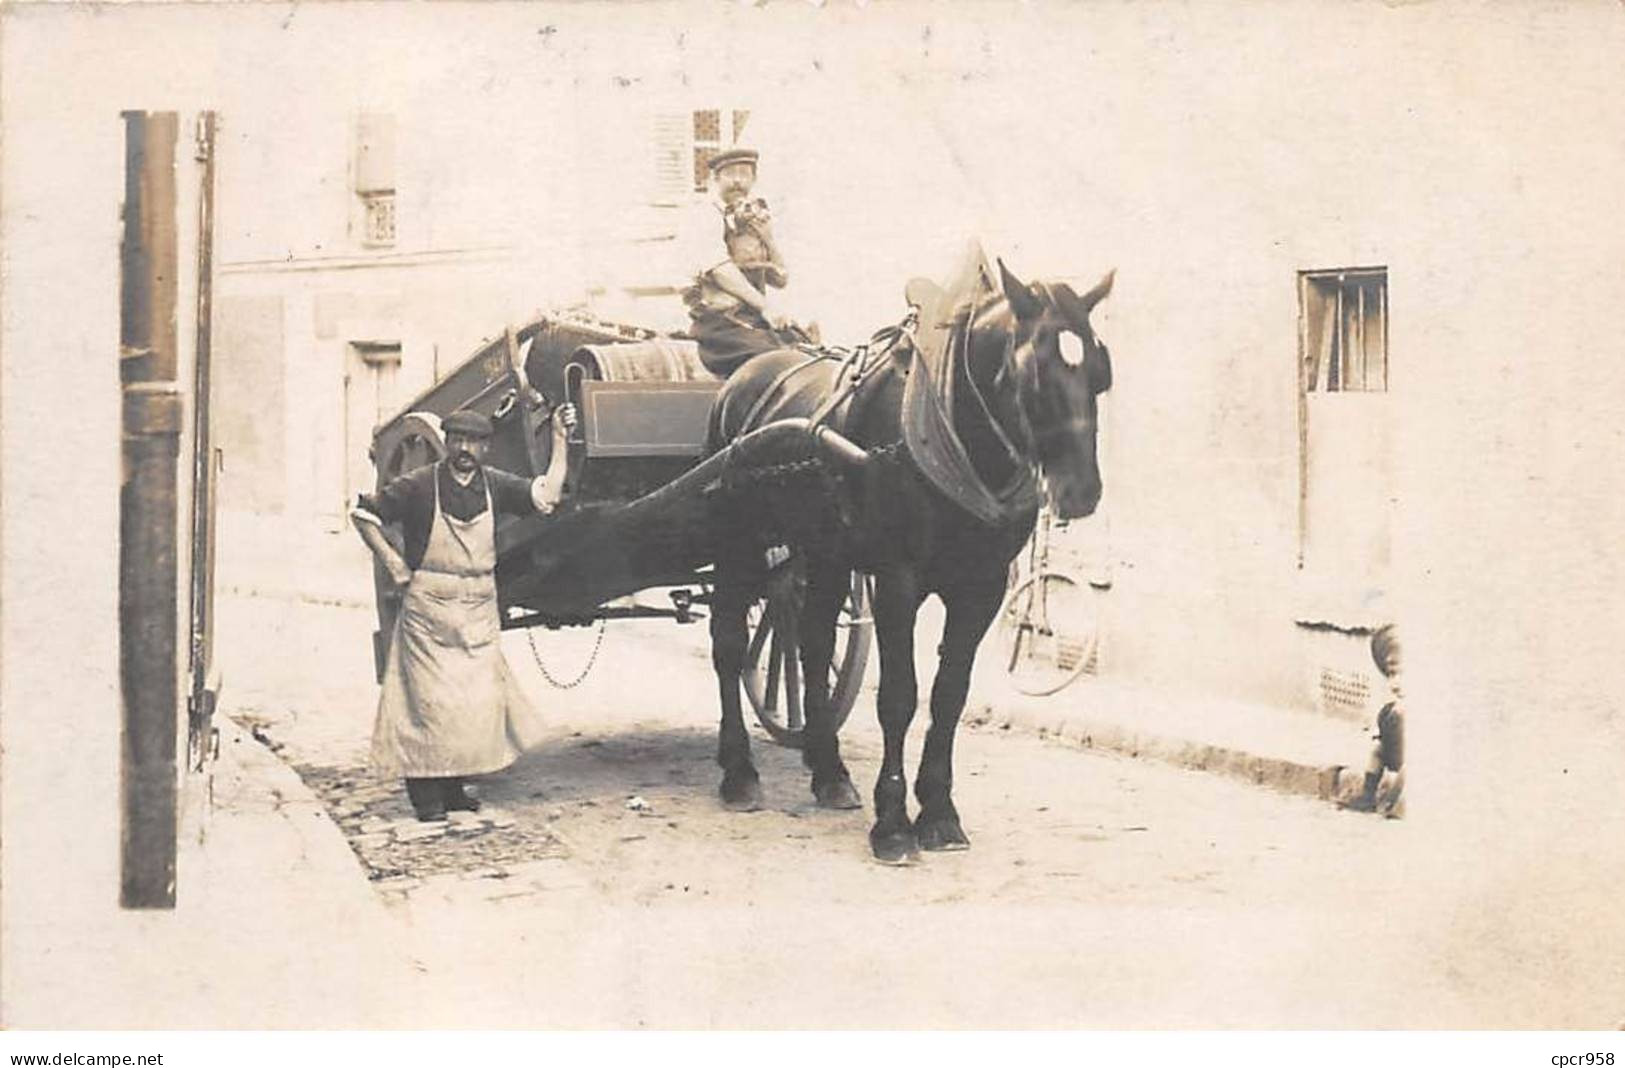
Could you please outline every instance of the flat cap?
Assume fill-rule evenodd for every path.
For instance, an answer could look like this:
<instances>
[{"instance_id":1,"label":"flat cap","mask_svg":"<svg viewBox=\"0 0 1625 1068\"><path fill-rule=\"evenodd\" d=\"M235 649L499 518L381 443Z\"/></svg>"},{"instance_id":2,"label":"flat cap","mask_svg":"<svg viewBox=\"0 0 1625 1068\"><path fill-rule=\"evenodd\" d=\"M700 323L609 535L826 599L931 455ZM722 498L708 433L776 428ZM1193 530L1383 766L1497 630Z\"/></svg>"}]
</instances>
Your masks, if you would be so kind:
<instances>
[{"instance_id":1,"label":"flat cap","mask_svg":"<svg viewBox=\"0 0 1625 1068\"><path fill-rule=\"evenodd\" d=\"M713 173L726 166L731 164L744 162L756 167L759 157L759 153L756 149L742 146L733 146L719 152L712 156L708 162L708 166Z\"/></svg>"},{"instance_id":2,"label":"flat cap","mask_svg":"<svg viewBox=\"0 0 1625 1068\"><path fill-rule=\"evenodd\" d=\"M457 433L474 438L490 438L493 433L493 425L488 417L475 411L464 409L453 412L442 421L442 432L446 435Z\"/></svg>"}]
</instances>

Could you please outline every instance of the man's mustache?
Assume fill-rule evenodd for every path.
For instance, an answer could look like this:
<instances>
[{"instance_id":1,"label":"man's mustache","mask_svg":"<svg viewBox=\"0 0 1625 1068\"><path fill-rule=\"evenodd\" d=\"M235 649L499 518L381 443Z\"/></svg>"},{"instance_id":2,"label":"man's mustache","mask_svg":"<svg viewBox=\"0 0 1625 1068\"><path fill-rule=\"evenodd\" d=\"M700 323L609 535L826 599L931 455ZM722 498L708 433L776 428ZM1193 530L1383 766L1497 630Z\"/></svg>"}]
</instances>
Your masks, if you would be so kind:
<instances>
[{"instance_id":1,"label":"man's mustache","mask_svg":"<svg viewBox=\"0 0 1625 1068\"><path fill-rule=\"evenodd\" d=\"M452 453L451 458L452 462L460 466L470 466L477 463L477 459L471 452L464 450L458 450Z\"/></svg>"}]
</instances>

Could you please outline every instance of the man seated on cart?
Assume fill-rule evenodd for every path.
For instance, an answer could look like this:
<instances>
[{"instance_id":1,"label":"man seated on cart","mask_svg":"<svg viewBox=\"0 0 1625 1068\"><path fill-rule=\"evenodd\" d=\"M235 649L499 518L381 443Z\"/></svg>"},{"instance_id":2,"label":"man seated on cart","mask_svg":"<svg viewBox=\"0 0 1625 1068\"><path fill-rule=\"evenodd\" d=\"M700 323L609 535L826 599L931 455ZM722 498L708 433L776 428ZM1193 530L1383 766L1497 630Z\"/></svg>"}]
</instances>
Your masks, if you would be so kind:
<instances>
[{"instance_id":1,"label":"man seated on cart","mask_svg":"<svg viewBox=\"0 0 1625 1068\"><path fill-rule=\"evenodd\" d=\"M486 415L457 410L442 421L447 457L394 479L374 495L362 494L350 515L359 535L404 594L390 642L371 746L372 763L380 772L402 776L418 820L444 820L449 810L477 811L480 802L465 791L465 777L502 770L541 739L538 717L518 687L499 646L500 624L495 582L495 513L522 515L552 513L561 495L566 468L567 438L576 421L574 408L565 404L554 413L552 456L547 473L532 480L482 464L494 429ZM405 551L398 551L385 535L384 527L399 524Z\"/></svg>"},{"instance_id":2,"label":"man seated on cart","mask_svg":"<svg viewBox=\"0 0 1625 1068\"><path fill-rule=\"evenodd\" d=\"M786 287L789 278L773 232L771 217L765 201L751 195L756 179L759 153L754 149L736 146L719 152L709 160L711 197L689 209L677 234L680 263L688 284L683 294L702 363L715 374L726 376L752 356L810 339L779 307L769 291Z\"/></svg>"}]
</instances>

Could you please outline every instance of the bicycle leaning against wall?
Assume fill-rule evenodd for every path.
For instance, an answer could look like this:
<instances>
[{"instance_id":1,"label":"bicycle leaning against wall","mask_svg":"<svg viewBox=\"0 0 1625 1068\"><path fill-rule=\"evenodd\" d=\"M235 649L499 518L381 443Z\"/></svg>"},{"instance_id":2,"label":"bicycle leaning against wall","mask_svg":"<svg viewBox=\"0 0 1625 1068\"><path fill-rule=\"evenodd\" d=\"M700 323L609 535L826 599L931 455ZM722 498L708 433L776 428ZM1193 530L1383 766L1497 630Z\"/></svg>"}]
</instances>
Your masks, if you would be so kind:
<instances>
[{"instance_id":1,"label":"bicycle leaning against wall","mask_svg":"<svg viewBox=\"0 0 1625 1068\"><path fill-rule=\"evenodd\" d=\"M998 619L997 632L1002 661L1013 685L1022 693L1037 696L1055 694L1083 674L1096 670L1099 655L1101 591L1088 581L1080 581L1051 563L1051 540L1055 525L1048 508L1042 510L1024 561L1012 577L1011 588Z\"/></svg>"}]
</instances>

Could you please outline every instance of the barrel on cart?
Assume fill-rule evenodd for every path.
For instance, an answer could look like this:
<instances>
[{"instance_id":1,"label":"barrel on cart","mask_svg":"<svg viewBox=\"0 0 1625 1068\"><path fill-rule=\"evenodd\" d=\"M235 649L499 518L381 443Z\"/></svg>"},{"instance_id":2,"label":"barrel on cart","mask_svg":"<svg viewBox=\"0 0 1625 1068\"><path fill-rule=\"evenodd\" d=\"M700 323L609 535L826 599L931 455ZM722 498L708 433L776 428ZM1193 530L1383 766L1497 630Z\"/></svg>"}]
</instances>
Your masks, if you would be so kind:
<instances>
[{"instance_id":1,"label":"barrel on cart","mask_svg":"<svg viewBox=\"0 0 1625 1068\"><path fill-rule=\"evenodd\" d=\"M441 419L463 408L489 415L495 429L486 464L530 478L545 472L551 460L553 412L567 402L576 405L580 423L570 442L564 496L551 516L498 517L496 584L503 628L579 626L605 620L658 617L688 624L701 618L711 595L711 536L740 470L792 465L823 450L840 463L850 451L803 426L774 426L707 458L706 421L721 382L701 365L694 341L575 315L543 316L488 342L374 432L372 452L379 484L445 456ZM799 561L793 557L769 572L751 618L744 690L760 724L779 743L799 747L804 729L797 630L803 586ZM837 727L846 719L861 687L872 636L868 586L854 573L831 668L830 699ZM381 680L402 595L382 567L374 568L379 627L374 636L375 664Z\"/></svg>"}]
</instances>

